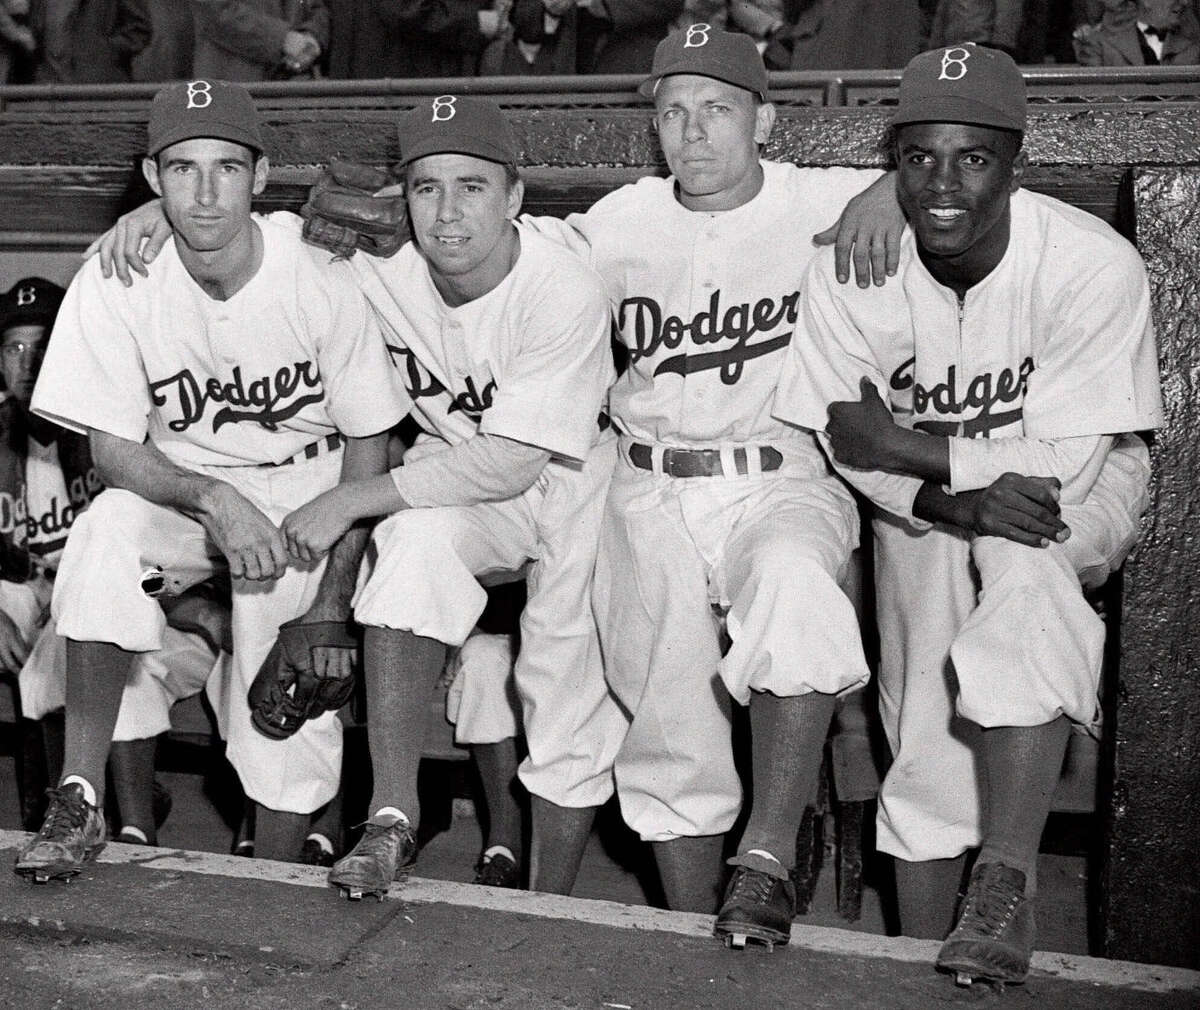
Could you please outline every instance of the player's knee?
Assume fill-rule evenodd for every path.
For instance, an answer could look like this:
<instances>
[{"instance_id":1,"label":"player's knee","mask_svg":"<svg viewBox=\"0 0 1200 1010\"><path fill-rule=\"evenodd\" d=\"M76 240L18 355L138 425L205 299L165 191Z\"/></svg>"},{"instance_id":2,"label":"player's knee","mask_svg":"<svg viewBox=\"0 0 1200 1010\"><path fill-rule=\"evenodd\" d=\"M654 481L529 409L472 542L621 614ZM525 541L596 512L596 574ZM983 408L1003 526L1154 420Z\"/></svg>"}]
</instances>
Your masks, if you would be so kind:
<instances>
[{"instance_id":1,"label":"player's knee","mask_svg":"<svg viewBox=\"0 0 1200 1010\"><path fill-rule=\"evenodd\" d=\"M442 509L412 509L400 512L385 519L376 526L373 536L375 548L381 561L411 556L445 558L454 550L454 529Z\"/></svg>"}]
</instances>

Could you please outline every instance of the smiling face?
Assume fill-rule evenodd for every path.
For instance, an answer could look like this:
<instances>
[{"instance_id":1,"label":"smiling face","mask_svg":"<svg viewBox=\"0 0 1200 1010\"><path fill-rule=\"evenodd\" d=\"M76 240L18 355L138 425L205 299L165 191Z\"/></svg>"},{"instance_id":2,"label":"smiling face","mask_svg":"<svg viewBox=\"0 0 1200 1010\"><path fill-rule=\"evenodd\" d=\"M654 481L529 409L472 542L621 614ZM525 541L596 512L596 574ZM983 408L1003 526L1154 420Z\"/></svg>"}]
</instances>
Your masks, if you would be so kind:
<instances>
[{"instance_id":1,"label":"smiling face","mask_svg":"<svg viewBox=\"0 0 1200 1010\"><path fill-rule=\"evenodd\" d=\"M163 208L179 239L189 249L199 253L209 253L227 249L248 233L252 197L265 189L269 164L264 156L256 159L250 148L234 142L210 138L194 138L165 147L155 158L144 159L143 170L153 191L163 198Z\"/></svg>"},{"instance_id":2,"label":"smiling face","mask_svg":"<svg viewBox=\"0 0 1200 1010\"><path fill-rule=\"evenodd\" d=\"M680 202L689 209L711 211L734 209L756 196L762 181L758 147L768 139L774 122L774 106L759 102L750 91L703 75L679 74L662 78L655 93L656 125L662 150L679 187Z\"/></svg>"},{"instance_id":3,"label":"smiling face","mask_svg":"<svg viewBox=\"0 0 1200 1010\"><path fill-rule=\"evenodd\" d=\"M519 242L512 221L520 210L524 184L511 178L503 165L469 155L448 153L425 156L408 166L406 188L408 211L414 236L428 264L435 283L445 298L452 291L456 300L470 300L493 289L510 271Z\"/></svg>"},{"instance_id":4,"label":"smiling face","mask_svg":"<svg viewBox=\"0 0 1200 1010\"><path fill-rule=\"evenodd\" d=\"M897 196L916 236L921 257L937 279L963 281L969 286L983 279L1000 261L1007 247L1009 232L1009 198L1019 186L1026 161L1016 133L989 127L950 123L915 123L900 127L897 137Z\"/></svg>"}]
</instances>

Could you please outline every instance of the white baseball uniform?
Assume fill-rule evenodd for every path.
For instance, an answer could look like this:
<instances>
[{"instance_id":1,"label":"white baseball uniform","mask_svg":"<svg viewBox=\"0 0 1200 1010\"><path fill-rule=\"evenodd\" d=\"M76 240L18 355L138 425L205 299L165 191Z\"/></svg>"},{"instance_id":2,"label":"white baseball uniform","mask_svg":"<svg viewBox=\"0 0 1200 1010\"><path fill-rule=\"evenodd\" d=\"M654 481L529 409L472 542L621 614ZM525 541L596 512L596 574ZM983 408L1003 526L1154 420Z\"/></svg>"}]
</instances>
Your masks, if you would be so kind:
<instances>
[{"instance_id":1,"label":"white baseball uniform","mask_svg":"<svg viewBox=\"0 0 1200 1010\"><path fill-rule=\"evenodd\" d=\"M372 544L373 567L355 597L355 617L363 624L406 630L456 646L465 641L486 604L486 593L476 579L528 567L528 600L520 620L522 646L514 668L529 754L519 773L529 792L566 807L598 806L612 794L612 760L623 731L624 717L607 692L590 600L590 585L605 494L615 457L615 438L599 429L598 418L613 371L609 342L609 314L602 282L583 262L528 229L520 228L520 254L511 272L491 292L458 307L448 307L435 288L426 262L412 243L388 260L354 257L360 284L376 313L412 400L414 417L425 432L405 458L407 465L469 440L478 433L496 435L547 450L553 456L532 487L512 499L447 505L435 480L426 489L409 482L400 489L410 507L379 523Z\"/></svg>"},{"instance_id":2,"label":"white baseball uniform","mask_svg":"<svg viewBox=\"0 0 1200 1010\"><path fill-rule=\"evenodd\" d=\"M845 169L804 169L764 160L762 189L748 204L719 214L688 211L675 198L673 179L647 178L611 194L564 223L540 218L536 225L588 254L608 285L620 339L629 350L629 366L610 392L610 411L620 433L621 456L609 495L594 592L610 686L634 717L615 764L618 790L625 821L647 841L723 833L732 826L742 802L730 746L729 697L745 704L754 690L789 696L810 691L837 692L866 682L868 674L853 606L838 584L858 536L858 516L850 493L830 471L812 436L781 423L771 413L781 362L797 320L800 279L814 248L810 239L879 174ZM724 476L672 477L664 474L664 453L674 447L718 451ZM732 645L723 657L712 607L723 608Z\"/></svg>"},{"instance_id":3,"label":"white baseball uniform","mask_svg":"<svg viewBox=\"0 0 1200 1010\"><path fill-rule=\"evenodd\" d=\"M981 813L974 742L980 726L1041 725L1063 714L1082 724L1095 718L1104 625L1083 597L1080 585L1098 585L1120 564L1136 538L1138 520L1147 503L1148 452L1135 433L1163 423L1146 272L1133 247L1095 217L1045 196L1019 190L1011 199L1011 236L1003 260L963 298L936 282L920 261L912 232L905 233L898 275L883 288L866 292L835 283L832 258L821 255L806 276L803 319L788 357L776 404L776 416L814 430L824 429L829 402L860 399L859 379L869 376L901 425L950 436L951 493L986 487L1006 471L1062 479L1062 517L1073 532L1065 544L1032 549L998 537L972 538L955 529L913 520L911 510L919 479L842 469L880 508L875 523L877 608L881 638L880 707L895 759L881 791L877 841L882 850L911 861L953 857L981 841Z\"/></svg>"},{"instance_id":4,"label":"white baseball uniform","mask_svg":"<svg viewBox=\"0 0 1200 1010\"><path fill-rule=\"evenodd\" d=\"M150 267L149 280L129 288L103 280L96 260L86 263L68 289L33 397L34 411L75 430L97 429L139 443L148 438L175 464L230 482L274 523L337 482L340 474L339 434L363 438L391 428L408 410L408 400L348 266L302 244L297 219L288 214L276 219L253 217L263 237L263 261L256 275L227 301L213 300L194 282L170 242ZM165 618L141 584L147 569L159 565L174 592L203 579L224 561L198 521L122 490L105 490L72 528L55 587L53 607L60 635L80 640L112 642L135 653L161 648ZM272 809L308 813L330 800L338 785L341 760L341 725L331 712L307 723L287 741L271 741L252 728L245 695L282 622L303 613L315 597L323 566L290 566L281 578L268 584L234 580L232 630L235 647L231 685L221 699L229 756L249 797Z\"/></svg>"},{"instance_id":5,"label":"white baseball uniform","mask_svg":"<svg viewBox=\"0 0 1200 1010\"><path fill-rule=\"evenodd\" d=\"M37 720L65 705L65 639L57 635L54 619L48 619L53 579L72 524L102 487L92 467L74 478L68 489L55 441L46 446L30 435L24 465L24 485L14 503L5 502L4 513L26 523L25 543L33 561L36 575L25 583L0 582L0 608L11 618L32 648L18 678L23 716ZM136 655L121 702L113 737L116 742L151 737L170 729L170 708L176 701L202 690L214 666L214 652L200 635L166 627L161 649Z\"/></svg>"}]
</instances>

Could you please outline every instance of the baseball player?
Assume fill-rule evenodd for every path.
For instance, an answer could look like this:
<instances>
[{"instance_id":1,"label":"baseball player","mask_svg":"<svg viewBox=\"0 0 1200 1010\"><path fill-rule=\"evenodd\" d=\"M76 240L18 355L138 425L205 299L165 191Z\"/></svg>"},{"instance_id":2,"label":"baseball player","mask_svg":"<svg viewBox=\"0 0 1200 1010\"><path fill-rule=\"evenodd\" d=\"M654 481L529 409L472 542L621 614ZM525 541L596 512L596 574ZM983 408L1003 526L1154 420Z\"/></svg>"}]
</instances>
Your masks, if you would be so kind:
<instances>
[{"instance_id":1,"label":"baseball player","mask_svg":"<svg viewBox=\"0 0 1200 1010\"><path fill-rule=\"evenodd\" d=\"M842 472L875 503L877 609L881 636L880 705L894 757L879 799L878 846L896 857L902 928L911 935L946 937L967 849L981 847L956 924L941 950L937 964L960 978L1020 982L1026 975L1033 946L1037 848L1061 769L1071 723L1087 725L1095 719L1104 628L1080 589L1101 584L1132 546L1147 499L1148 453L1135 432L1160 426L1162 410L1146 273L1133 247L1094 216L1022 189L1025 94L1021 75L1007 54L966 44L921 54L905 69L894 123L900 199L910 223L896 280L870 295L835 284L830 258L818 256L805 281L801 320L776 401L776 416L824 433Z\"/></svg>"},{"instance_id":2,"label":"baseball player","mask_svg":"<svg viewBox=\"0 0 1200 1010\"><path fill-rule=\"evenodd\" d=\"M730 702L750 706L754 800L715 929L729 943L787 943L796 903L791 880L797 826L813 791L836 694L864 683L868 676L853 606L839 585L859 533L851 494L830 471L812 437L772 419L771 409L783 356L798 317L799 280L813 249L810 238L826 217L879 175L845 169L804 169L759 158L774 123L763 62L752 39L700 23L670 34L659 46L642 93L654 96L657 131L672 175L626 186L564 222L540 218L537 225L587 253L607 283L620 339L629 351L629 367L612 389L609 408L621 438L597 566L595 595L610 685L633 719L614 766L623 817L653 848L669 906L709 913L716 907L724 836L738 816L743 798L730 746ZM876 214L899 238L902 222L887 180ZM732 645L723 656L712 607L723 610Z\"/></svg>"},{"instance_id":3,"label":"baseball player","mask_svg":"<svg viewBox=\"0 0 1200 1010\"><path fill-rule=\"evenodd\" d=\"M0 666L18 677L23 717L41 722L47 762L56 783L61 759L61 724L43 721L63 708L65 640L57 636L48 612L54 577L71 526L101 488L84 437L28 412L50 331L65 292L60 286L38 277L18 280L0 299L0 366L8 396L0 406L0 459L5 480L0 503ZM214 664L214 648L201 636L169 625L162 650L138 655L124 694L114 733L112 770L121 821L120 840L144 843L153 842L156 825L152 806L154 737L168 728L170 705L202 688Z\"/></svg>"},{"instance_id":4,"label":"baseball player","mask_svg":"<svg viewBox=\"0 0 1200 1010\"><path fill-rule=\"evenodd\" d=\"M294 637L329 642L329 626L343 630L364 536L345 537L328 564L290 563L278 521L338 480L380 471L386 460L386 432L409 407L365 302L341 266L303 246L294 228L251 215L251 198L265 187L268 169L257 111L244 87L200 80L169 85L156 95L151 111L144 175L160 197L175 234L144 285L129 289L103 282L98 264L86 263L67 291L33 398L34 413L87 434L99 474L107 486L70 532L51 607L67 645L67 710L65 772L41 831L19 854L15 870L38 880L72 875L104 845L104 764L132 656L161 647L164 616L154 596L180 590L226 564L233 581L233 668L228 691L218 704L229 756L247 794L259 804L256 844L260 857L296 858L312 812L334 795L340 771L340 726L332 712L304 724L290 740L271 741L252 728L245 698L251 682L287 619ZM345 676L346 650L336 648L311 658L328 675Z\"/></svg>"},{"instance_id":5,"label":"baseball player","mask_svg":"<svg viewBox=\"0 0 1200 1010\"><path fill-rule=\"evenodd\" d=\"M612 793L611 761L625 721L605 687L589 595L602 505L615 455L614 439L597 421L612 374L607 300L599 277L555 244L513 223L523 196L512 129L494 103L448 94L420 105L400 120L401 167L414 240L389 259L355 256L360 284L379 315L385 338L404 374L422 436L391 473L338 487L288 516L283 527L294 557L318 557L357 518L387 516L374 531L370 565L355 597L354 616L364 626L369 738L375 776L371 816L360 844L333 868L329 881L352 897L383 893L415 851L421 703L442 669L446 647L463 644L483 610L487 595L476 579L530 567L515 674L529 752L519 773L532 798L531 886L539 890L570 891L595 809Z\"/></svg>"}]
</instances>

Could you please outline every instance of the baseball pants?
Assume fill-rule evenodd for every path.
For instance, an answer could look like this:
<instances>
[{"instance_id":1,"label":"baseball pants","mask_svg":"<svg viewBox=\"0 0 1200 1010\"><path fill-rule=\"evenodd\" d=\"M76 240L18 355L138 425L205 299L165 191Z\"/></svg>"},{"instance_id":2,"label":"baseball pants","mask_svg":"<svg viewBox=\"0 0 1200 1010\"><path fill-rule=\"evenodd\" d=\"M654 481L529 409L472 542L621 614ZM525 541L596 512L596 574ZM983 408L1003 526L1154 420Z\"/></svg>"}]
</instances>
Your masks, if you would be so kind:
<instances>
[{"instance_id":1,"label":"baseball pants","mask_svg":"<svg viewBox=\"0 0 1200 1010\"><path fill-rule=\"evenodd\" d=\"M787 453L782 474L675 478L636 468L623 453L613 477L597 565L595 598L610 687L633 718L616 760L616 782L624 820L647 841L727 832L741 808L741 790L731 751L730 700L748 704L752 690L788 697L812 691L835 694L869 679L852 602L839 586L858 535L858 516L851 494L829 473L815 446L805 443L794 457ZM730 647L723 657L715 610L725 611Z\"/></svg>"},{"instance_id":2,"label":"baseball pants","mask_svg":"<svg viewBox=\"0 0 1200 1010\"><path fill-rule=\"evenodd\" d=\"M880 710L894 759L881 788L877 830L879 849L909 861L952 858L982 841L981 769L975 756L980 727L1042 725L1064 714L1077 724L1091 724L1096 717L1105 628L1080 589L1098 586L1120 565L1136 539L1139 519L1147 504L1148 454L1144 443L1132 436L1121 439L1109 454L1093 488L1082 504L1062 506L1062 517L1073 533L1064 544L1034 549L995 537L972 538L939 526L920 534L888 516L875 518L877 612L881 637Z\"/></svg>"},{"instance_id":3,"label":"baseball pants","mask_svg":"<svg viewBox=\"0 0 1200 1010\"><path fill-rule=\"evenodd\" d=\"M110 642L132 652L147 653L163 648L166 619L159 604L142 590L142 577L150 568L161 567L169 592L182 592L226 565L199 522L118 488L103 491L73 526L56 579L52 608L60 635L82 641ZM211 681L209 690L227 746L227 753L249 798L274 810L308 814L329 801L338 789L341 766L341 724L332 712L305 723L292 738L274 742L256 731L250 721L246 694L282 623L305 612L315 597L324 565L320 564L288 568L281 578L270 582L233 581L232 632L234 651L227 684ZM208 468L202 471L233 484L274 523L339 481L342 453L331 452L307 461L275 467Z\"/></svg>"},{"instance_id":4,"label":"baseball pants","mask_svg":"<svg viewBox=\"0 0 1200 1010\"><path fill-rule=\"evenodd\" d=\"M405 630L455 646L464 643L485 607L486 593L477 580L527 569L528 600L520 618L521 648L513 671L529 753L518 773L529 792L564 807L598 806L612 794L612 762L624 728L624 716L607 692L591 601L591 583L605 495L615 457L615 441L609 436L592 450L582 470L552 461L531 489L514 499L468 506L407 509L384 520L376 527L369 556L371 568L363 574L355 601L355 619L365 625Z\"/></svg>"}]
</instances>

